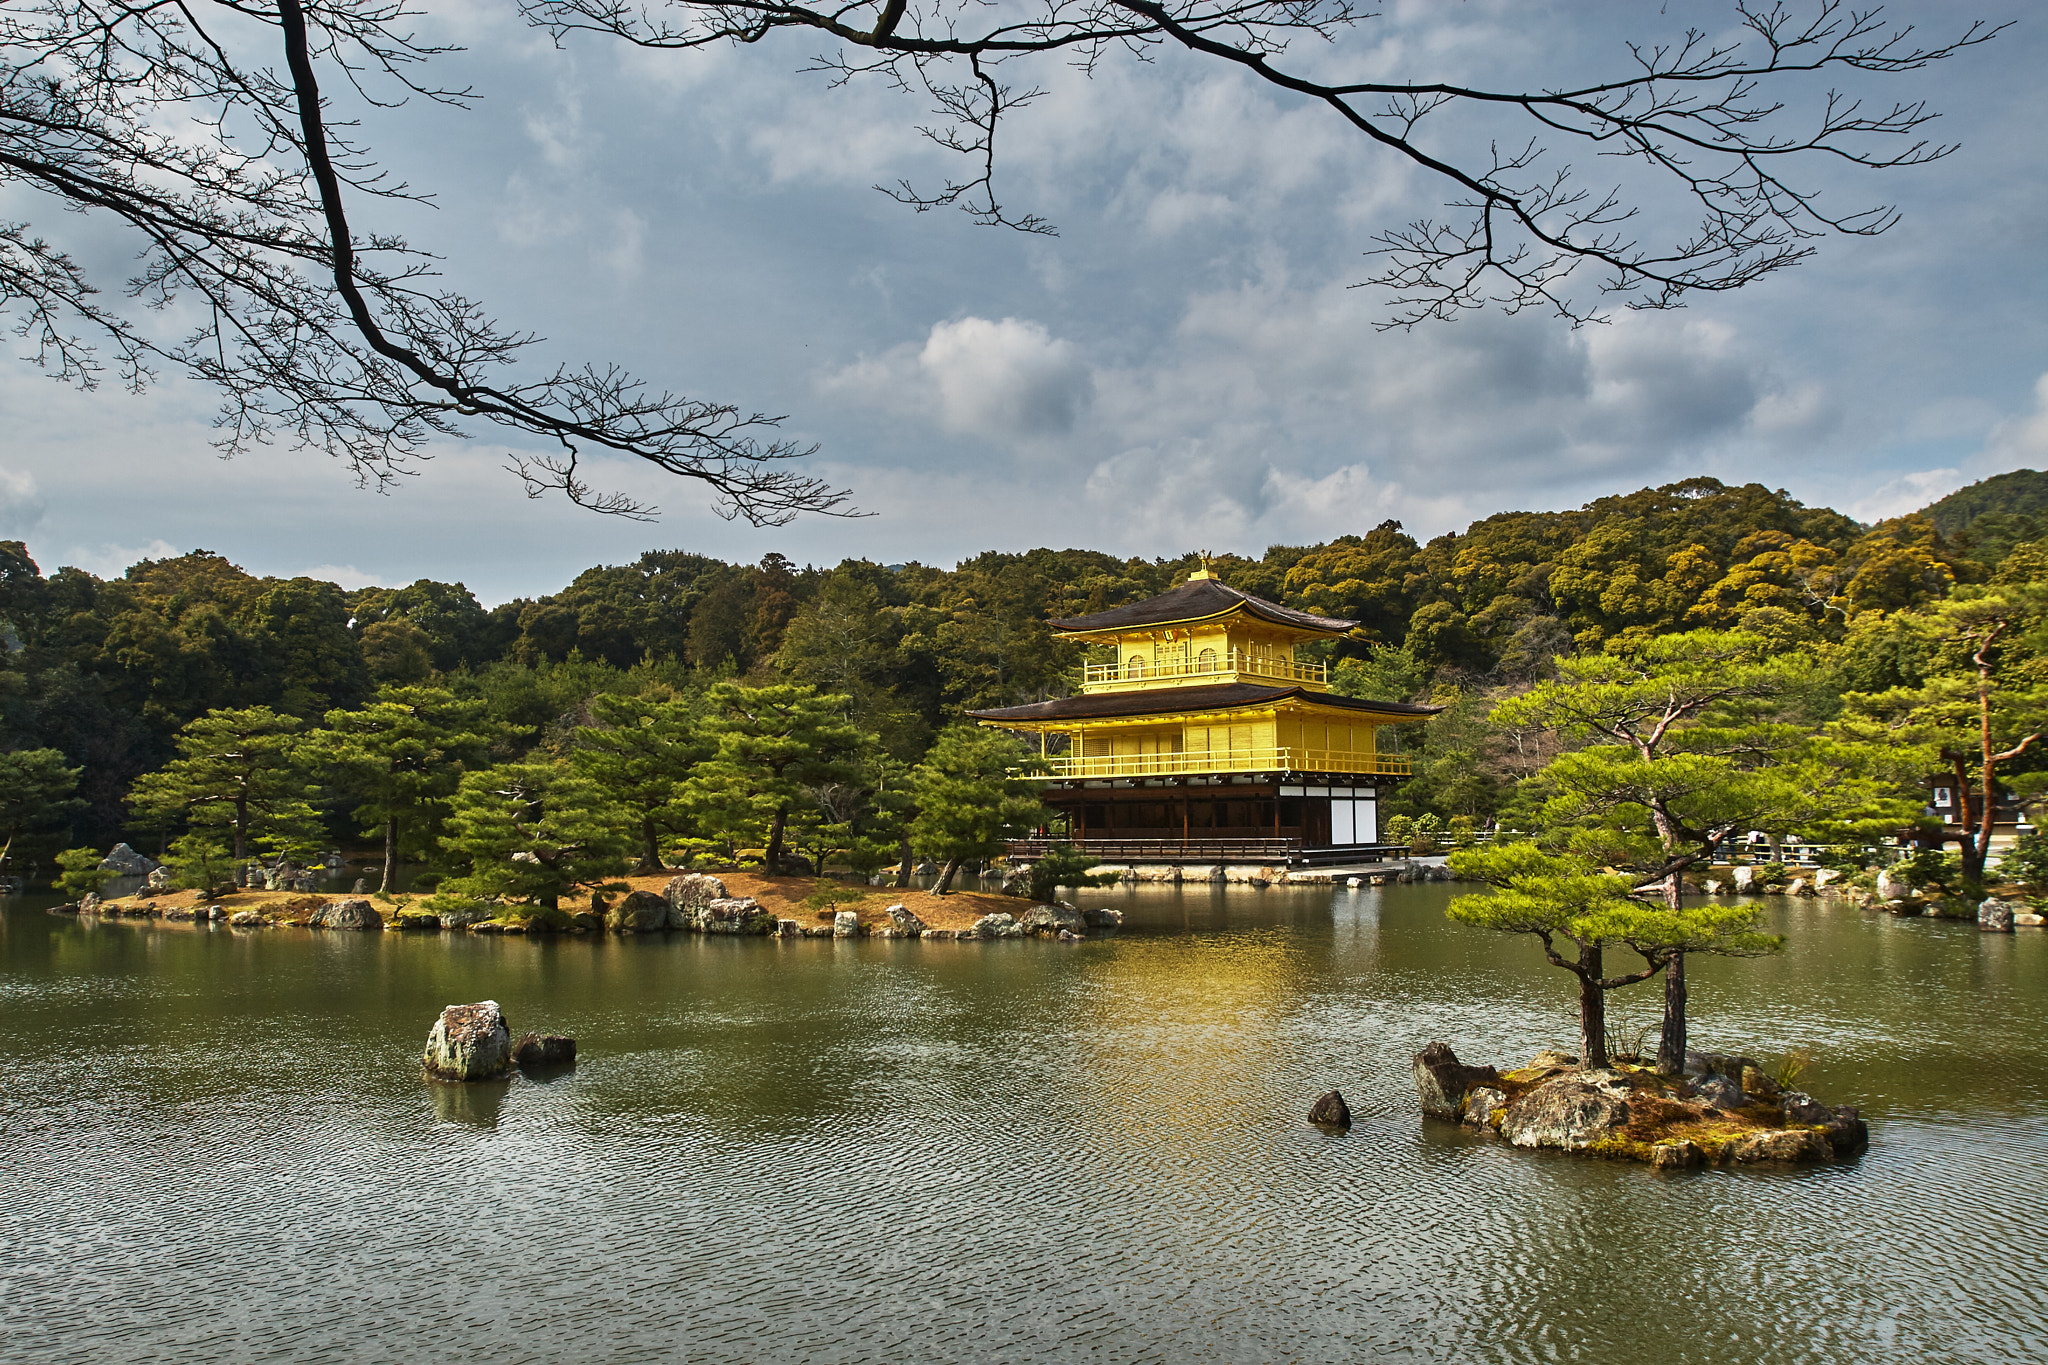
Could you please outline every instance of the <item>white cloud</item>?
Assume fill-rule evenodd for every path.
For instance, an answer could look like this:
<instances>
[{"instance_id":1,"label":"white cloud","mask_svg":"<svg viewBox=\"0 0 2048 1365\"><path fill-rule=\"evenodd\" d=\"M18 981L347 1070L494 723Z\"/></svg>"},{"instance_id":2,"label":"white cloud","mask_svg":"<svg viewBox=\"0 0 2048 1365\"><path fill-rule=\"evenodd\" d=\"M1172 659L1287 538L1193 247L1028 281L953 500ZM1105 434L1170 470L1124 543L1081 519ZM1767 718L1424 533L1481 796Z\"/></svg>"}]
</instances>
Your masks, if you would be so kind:
<instances>
[{"instance_id":1,"label":"white cloud","mask_svg":"<svg viewBox=\"0 0 2048 1365\"><path fill-rule=\"evenodd\" d=\"M1968 481L1959 469L1938 468L1908 473L1888 481L1843 508L1860 522L1871 523L1915 511L1961 487Z\"/></svg>"},{"instance_id":2,"label":"white cloud","mask_svg":"<svg viewBox=\"0 0 2048 1365\"><path fill-rule=\"evenodd\" d=\"M2035 403L2032 411L2002 421L1993 427L1986 441L1981 461L1998 472L2027 467L2039 468L2048 467L2048 372L2036 379L2033 389Z\"/></svg>"},{"instance_id":3,"label":"white cloud","mask_svg":"<svg viewBox=\"0 0 2048 1365\"><path fill-rule=\"evenodd\" d=\"M1053 336L1042 324L1010 317L996 321L972 316L933 325L921 347L899 345L877 357L866 357L823 377L820 388L866 406L923 416L943 430L1004 444L1069 433L1093 396L1094 380L1073 343Z\"/></svg>"},{"instance_id":4,"label":"white cloud","mask_svg":"<svg viewBox=\"0 0 2048 1365\"><path fill-rule=\"evenodd\" d=\"M155 538L139 546L128 546L104 541L96 547L76 546L62 558L62 564L84 570L102 579L118 578L130 567L142 561L177 557L185 552L168 541Z\"/></svg>"},{"instance_id":5,"label":"white cloud","mask_svg":"<svg viewBox=\"0 0 2048 1365\"><path fill-rule=\"evenodd\" d=\"M1840 407L1826 386L1810 381L1789 387L1769 390L1760 396L1751 412L1751 430L1763 437L1815 439L1835 429L1842 417Z\"/></svg>"},{"instance_id":6,"label":"white cloud","mask_svg":"<svg viewBox=\"0 0 2048 1365\"><path fill-rule=\"evenodd\" d=\"M1010 317L997 322L969 317L934 326L919 356L919 364L936 386L942 422L951 431L1001 437L1007 435L1033 436L1068 432L1093 389L1090 375L1070 342L1052 337L1043 325Z\"/></svg>"},{"instance_id":7,"label":"white cloud","mask_svg":"<svg viewBox=\"0 0 2048 1365\"><path fill-rule=\"evenodd\" d=\"M15 539L25 538L45 517L46 506L33 475L0 467L0 537Z\"/></svg>"},{"instance_id":8,"label":"white cloud","mask_svg":"<svg viewBox=\"0 0 2048 1365\"><path fill-rule=\"evenodd\" d=\"M1305 542L1395 517L1428 535L1510 507L1557 507L1698 472L1789 487L1877 515L2002 467L2048 464L2048 401L2012 401L2043 370L2047 142L2011 137L2048 114L2048 31L2014 33L1914 79L1964 150L1933 166L1884 178L1907 218L1883 239L1825 242L1812 266L1673 315L1630 315L1574 333L1535 314L1380 334L1384 297L1344 287L1368 273L1372 234L1439 209L1445 190L1430 174L1343 131L1324 111L1182 53L1109 60L1092 80L1053 61L1007 75L1051 91L1007 127L998 174L1006 204L1057 221L1057 239L975 229L958 213L910 214L868 188L904 176L927 189L968 166L917 135L928 101L868 80L838 91L797 69L814 50L799 34L700 53L648 53L583 34L558 50L504 7L454 0L422 19L424 36L467 44L435 67L487 97L473 115L426 105L366 113L362 134L396 176L435 195L440 213L366 204L370 230L403 230L446 256L450 283L547 339L534 364L619 360L654 385L791 416L790 434L824 446L816 469L883 517L759 530L711 518L698 488L604 459L591 472L667 508L659 525L626 525L523 497L501 470L510 436L481 427L386 498L359 494L336 463L279 446L220 465L207 447L210 397L173 382L149 399L70 394L18 366L0 372L0 459L33 480L31 494L0 485L0 508L44 546L82 546L113 572L144 550L206 545L263 574L326 559L331 571L465 580L487 600L556 590L584 566L677 546L749 561L772 549L820 563L848 554L941 562L987 547L1085 543L1123 554ZM1333 43L1296 44L1287 68L1339 79L1365 69L1478 84L1561 79L1627 65L1622 38L1654 38L1680 22L1636 6L1398 0ZM124 240L80 237L105 283L131 273Z\"/></svg>"},{"instance_id":9,"label":"white cloud","mask_svg":"<svg viewBox=\"0 0 2048 1365\"><path fill-rule=\"evenodd\" d=\"M337 584L344 589L351 590L372 586L386 587L398 585L392 580L377 574L365 572L352 564L321 564L302 569L293 574L279 576L305 577Z\"/></svg>"}]
</instances>

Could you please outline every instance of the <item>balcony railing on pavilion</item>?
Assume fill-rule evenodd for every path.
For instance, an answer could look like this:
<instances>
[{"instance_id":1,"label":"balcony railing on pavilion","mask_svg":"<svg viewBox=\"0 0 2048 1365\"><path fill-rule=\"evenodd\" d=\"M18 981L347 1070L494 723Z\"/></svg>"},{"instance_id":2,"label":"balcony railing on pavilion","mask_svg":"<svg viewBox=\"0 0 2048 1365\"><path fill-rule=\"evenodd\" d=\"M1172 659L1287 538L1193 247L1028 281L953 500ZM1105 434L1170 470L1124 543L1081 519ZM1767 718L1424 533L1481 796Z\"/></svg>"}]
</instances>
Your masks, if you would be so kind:
<instances>
[{"instance_id":1,"label":"balcony railing on pavilion","mask_svg":"<svg viewBox=\"0 0 2048 1365\"><path fill-rule=\"evenodd\" d=\"M1300 748L1265 748L1225 752L1197 751L1146 754L1064 756L1045 759L1048 776L1061 779L1120 778L1264 772L1411 775L1411 761L1398 756Z\"/></svg>"},{"instance_id":2,"label":"balcony railing on pavilion","mask_svg":"<svg viewBox=\"0 0 2048 1365\"><path fill-rule=\"evenodd\" d=\"M1299 662L1232 649L1219 653L1207 649L1194 657L1086 665L1082 684L1085 692L1117 691L1157 685L1162 681L1180 682L1231 681L1243 678L1256 678L1326 687L1328 682L1328 668L1321 663Z\"/></svg>"},{"instance_id":3,"label":"balcony railing on pavilion","mask_svg":"<svg viewBox=\"0 0 2048 1365\"><path fill-rule=\"evenodd\" d=\"M1089 837L1079 840L1036 838L1012 840L1006 844L1009 857L1038 859L1058 848L1068 848L1101 858L1141 860L1164 857L1177 861L1199 859L1221 863L1240 863L1271 860L1293 861L1302 851L1302 841L1299 837L1183 839Z\"/></svg>"}]
</instances>

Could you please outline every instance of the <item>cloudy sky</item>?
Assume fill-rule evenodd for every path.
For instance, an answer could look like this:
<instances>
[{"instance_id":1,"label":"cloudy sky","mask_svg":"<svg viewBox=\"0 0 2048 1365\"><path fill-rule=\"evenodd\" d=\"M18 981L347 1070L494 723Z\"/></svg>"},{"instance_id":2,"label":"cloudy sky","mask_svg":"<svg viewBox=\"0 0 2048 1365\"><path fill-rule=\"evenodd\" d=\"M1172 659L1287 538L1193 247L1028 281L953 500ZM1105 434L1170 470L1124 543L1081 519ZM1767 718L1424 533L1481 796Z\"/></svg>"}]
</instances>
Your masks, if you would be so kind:
<instances>
[{"instance_id":1,"label":"cloudy sky","mask_svg":"<svg viewBox=\"0 0 2048 1365\"><path fill-rule=\"evenodd\" d=\"M600 476L664 508L657 524L622 523L521 494L501 438L449 445L392 493L363 492L326 458L277 448L220 461L209 446L209 395L176 381L142 396L67 391L23 363L0 367L0 536L25 538L39 562L116 573L136 558L206 547L264 574L312 573L352 584L459 578L488 602L555 590L583 567L674 547L751 561L772 550L820 565L850 556L945 563L980 550L1076 545L1145 556L1316 541L1395 517L1424 537L1508 508L1553 508L1697 473L1768 484L1872 520L1989 474L2048 462L2048 28L2022 0L1894 4L1888 12L1939 36L1969 17L2021 21L1998 41L1927 72L1859 85L1875 102L1926 98L1961 151L1935 166L1874 176L1821 171L1831 203L1897 202L1904 220L1883 238L1823 241L1818 260L1728 297L1577 330L1529 313L1382 332L1387 300L1361 288L1371 235L1441 203L1442 189L1285 95L1183 56L1032 73L1049 93L1007 130L1005 198L1056 223L1056 238L978 227L956 212L911 213L871 188L904 177L929 185L953 168L917 135L926 102L873 83L836 90L800 69L819 44L801 37L697 54L640 54L593 38L557 48L498 3L431 4L426 33L464 46L437 74L484 97L469 113L426 106L374 113L363 132L389 167L439 197L433 213L358 213L446 256L451 283L488 301L502 321L544 334L549 359L617 361L672 389L789 415L789 433L821 445L815 472L849 487L872 518L757 529L716 519L693 488L621 465ZM1407 1L1333 45L1301 49L1303 70L1527 85L1626 67L1626 41L1727 25L1730 3ZM14 193L0 207L61 239L74 222Z\"/></svg>"}]
</instances>

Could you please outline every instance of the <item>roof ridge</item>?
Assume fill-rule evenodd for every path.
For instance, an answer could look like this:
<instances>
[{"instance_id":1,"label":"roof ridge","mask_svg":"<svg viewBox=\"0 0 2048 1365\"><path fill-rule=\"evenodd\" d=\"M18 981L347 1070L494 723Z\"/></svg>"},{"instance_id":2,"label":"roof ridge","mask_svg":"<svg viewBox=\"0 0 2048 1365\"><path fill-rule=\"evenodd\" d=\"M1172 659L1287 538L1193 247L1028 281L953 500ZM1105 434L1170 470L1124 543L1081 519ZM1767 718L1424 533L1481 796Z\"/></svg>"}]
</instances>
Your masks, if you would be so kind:
<instances>
[{"instance_id":1,"label":"roof ridge","mask_svg":"<svg viewBox=\"0 0 2048 1365\"><path fill-rule=\"evenodd\" d=\"M1188 580L1149 598L1072 617L1050 617L1047 622L1057 630L1085 634L1128 627L1141 628L1149 624L1165 624L1175 620L1200 620L1228 613L1241 605L1270 622L1334 635L1344 633L1359 623L1346 619L1321 616L1262 598L1214 577ZM1156 612L1182 609L1157 607L1163 600L1185 594L1197 597L1211 587L1222 591L1229 605L1218 609L1195 610L1185 617L1148 614L1147 607Z\"/></svg>"}]
</instances>

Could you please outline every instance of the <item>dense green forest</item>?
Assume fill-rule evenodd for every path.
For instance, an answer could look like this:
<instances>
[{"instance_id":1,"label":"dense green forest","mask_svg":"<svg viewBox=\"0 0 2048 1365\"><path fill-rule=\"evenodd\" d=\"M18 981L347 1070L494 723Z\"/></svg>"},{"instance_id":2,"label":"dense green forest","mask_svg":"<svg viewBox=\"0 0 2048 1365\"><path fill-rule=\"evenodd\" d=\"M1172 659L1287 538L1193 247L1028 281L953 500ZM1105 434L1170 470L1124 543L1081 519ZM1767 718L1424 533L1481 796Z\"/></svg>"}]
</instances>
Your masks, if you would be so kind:
<instances>
[{"instance_id":1,"label":"dense green forest","mask_svg":"<svg viewBox=\"0 0 2048 1365\"><path fill-rule=\"evenodd\" d=\"M950 568L859 561L800 567L778 553L746 566L670 549L587 570L557 594L485 608L460 582L349 590L307 578L257 578L208 550L138 564L111 581L71 567L45 574L19 542L0 543L0 727L8 755L46 752L77 773L75 795L37 810L20 799L13 832L30 849L173 837L177 820L139 811L135 784L177 757L182 733L211 712L265 707L310 734L403 688L425 688L462 706L471 766L565 757L605 729L606 698L700 710L716 684L805 685L833 697L882 765L914 766L963 710L1054 697L1076 690L1080 649L1052 638L1047 622L1164 592L1199 562L1197 554L1147 561L1076 549L982 554ZM1483 820L1496 814L1546 754L1487 718L1498 701L1554 676L1558 656L1595 655L1679 631L1736 630L1822 662L1826 712L1843 694L1878 695L1923 687L1944 667L1942 638L1918 616L1970 585L2037 580L2048 521L2048 476L2023 470L1984 481L1916 513L1868 526L1755 484L1732 488L1707 477L1597 500L1571 512L1505 512L1421 544L1394 521L1325 543L1209 557L1226 582L1289 606L1362 621L1364 638L1335 647L1339 687L1393 699L1433 699L1449 709L1410 738L1421 772L1402 797L1408 809ZM353 844L377 830L339 766L309 793L329 839Z\"/></svg>"}]
</instances>

